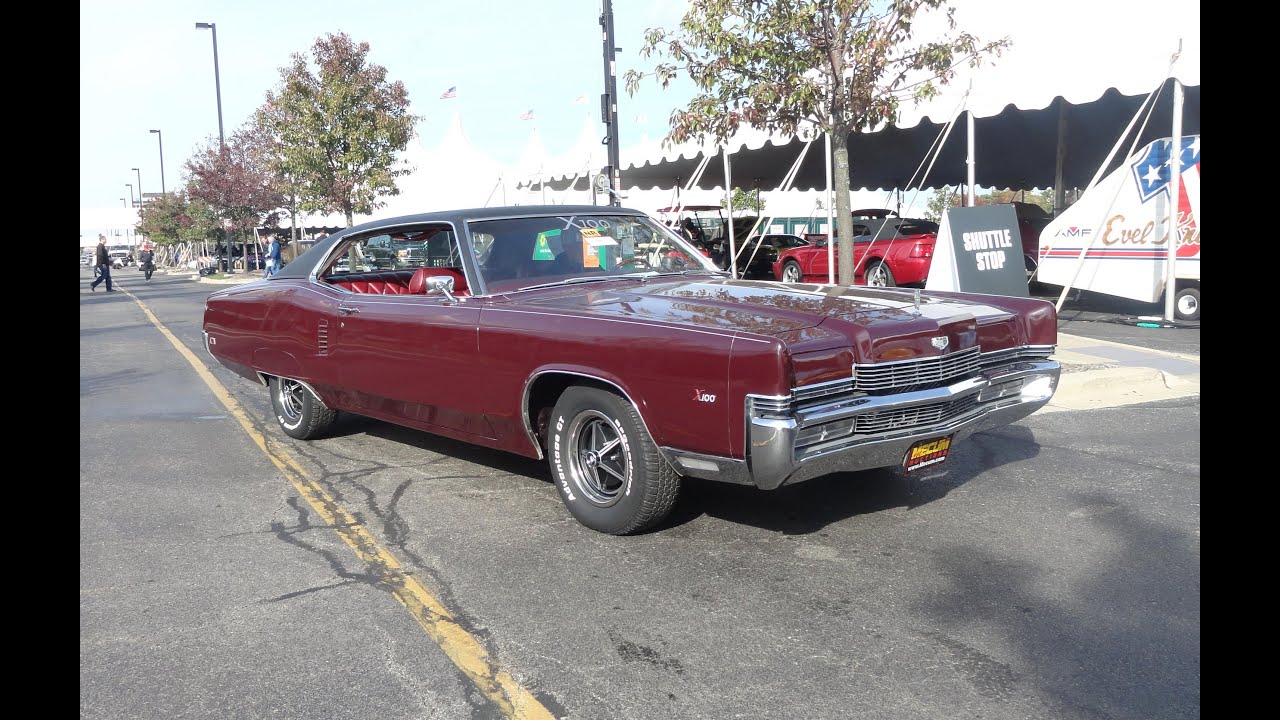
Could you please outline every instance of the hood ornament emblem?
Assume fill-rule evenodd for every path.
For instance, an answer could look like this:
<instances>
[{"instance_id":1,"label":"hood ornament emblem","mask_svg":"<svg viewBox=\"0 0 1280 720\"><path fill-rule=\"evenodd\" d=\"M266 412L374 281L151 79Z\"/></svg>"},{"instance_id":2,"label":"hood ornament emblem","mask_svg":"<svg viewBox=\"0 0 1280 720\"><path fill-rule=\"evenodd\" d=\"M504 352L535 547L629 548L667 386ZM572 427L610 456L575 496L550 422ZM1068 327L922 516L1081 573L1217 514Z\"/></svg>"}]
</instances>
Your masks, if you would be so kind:
<instances>
[{"instance_id":1,"label":"hood ornament emblem","mask_svg":"<svg viewBox=\"0 0 1280 720\"><path fill-rule=\"evenodd\" d=\"M931 345L938 350L942 350L946 349L949 343L949 339L945 336L931 337Z\"/></svg>"},{"instance_id":2,"label":"hood ornament emblem","mask_svg":"<svg viewBox=\"0 0 1280 720\"><path fill-rule=\"evenodd\" d=\"M914 309L915 314L920 315L920 310L921 292L919 288L915 288L913 293Z\"/></svg>"}]
</instances>

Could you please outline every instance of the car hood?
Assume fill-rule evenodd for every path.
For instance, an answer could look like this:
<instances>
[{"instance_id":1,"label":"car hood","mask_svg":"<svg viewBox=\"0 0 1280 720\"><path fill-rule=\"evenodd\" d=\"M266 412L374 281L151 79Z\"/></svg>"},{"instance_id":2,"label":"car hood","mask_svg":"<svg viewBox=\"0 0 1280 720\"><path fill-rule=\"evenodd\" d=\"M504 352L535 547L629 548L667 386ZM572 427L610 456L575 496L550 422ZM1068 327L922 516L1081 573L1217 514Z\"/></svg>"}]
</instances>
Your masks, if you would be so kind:
<instances>
[{"instance_id":1,"label":"car hood","mask_svg":"<svg viewBox=\"0 0 1280 720\"><path fill-rule=\"evenodd\" d=\"M884 353L876 351L915 337L925 348L915 348L917 341L908 342L913 353L939 354L937 349L927 350L933 337L949 335L947 353L976 345L977 325L1008 325L1003 335L1025 337L1025 329L1017 326L1017 315L1010 310L981 302L937 296L906 289L884 289L705 278L674 281L659 279L642 283L569 286L536 298L524 296L522 304L552 308L560 312L612 316L663 323L779 337L797 352L841 346L862 347L858 354L870 362Z\"/></svg>"}]
</instances>

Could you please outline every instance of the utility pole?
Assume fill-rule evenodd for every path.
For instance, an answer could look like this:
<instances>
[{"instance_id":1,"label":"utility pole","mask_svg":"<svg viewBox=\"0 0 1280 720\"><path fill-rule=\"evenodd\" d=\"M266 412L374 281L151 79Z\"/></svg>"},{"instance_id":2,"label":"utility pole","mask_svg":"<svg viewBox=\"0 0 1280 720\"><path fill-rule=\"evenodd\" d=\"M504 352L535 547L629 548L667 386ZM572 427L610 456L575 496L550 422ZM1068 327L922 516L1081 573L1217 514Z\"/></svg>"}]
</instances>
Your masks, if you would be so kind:
<instances>
[{"instance_id":1,"label":"utility pole","mask_svg":"<svg viewBox=\"0 0 1280 720\"><path fill-rule=\"evenodd\" d=\"M615 39L612 0L602 0L603 6L600 18L603 40L603 54L605 82L605 92L602 96L602 121L605 123L607 134L603 142L607 145L608 165L605 170L609 179L610 193L610 205L621 206L621 191L617 107L616 54L622 49L615 47Z\"/></svg>"}]
</instances>

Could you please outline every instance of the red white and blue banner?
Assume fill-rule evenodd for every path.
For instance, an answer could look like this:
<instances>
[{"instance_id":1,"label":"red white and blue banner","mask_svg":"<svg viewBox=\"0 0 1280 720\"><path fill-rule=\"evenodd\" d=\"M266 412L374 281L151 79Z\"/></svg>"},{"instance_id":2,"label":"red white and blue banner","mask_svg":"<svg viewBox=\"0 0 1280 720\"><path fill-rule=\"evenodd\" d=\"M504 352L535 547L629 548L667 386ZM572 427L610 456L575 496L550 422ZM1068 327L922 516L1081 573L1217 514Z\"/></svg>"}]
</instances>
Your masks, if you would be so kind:
<instances>
[{"instance_id":1,"label":"red white and blue banner","mask_svg":"<svg viewBox=\"0 0 1280 720\"><path fill-rule=\"evenodd\" d=\"M1040 234L1040 263L1036 278L1043 282L1155 303L1162 296L1166 279L1170 235L1175 238L1175 275L1177 279L1200 279L1200 135L1184 136L1178 144L1180 175L1177 203L1172 201L1171 164L1174 141L1170 138L1157 140L1141 149L1124 165L1112 172L1050 223Z\"/></svg>"}]
</instances>

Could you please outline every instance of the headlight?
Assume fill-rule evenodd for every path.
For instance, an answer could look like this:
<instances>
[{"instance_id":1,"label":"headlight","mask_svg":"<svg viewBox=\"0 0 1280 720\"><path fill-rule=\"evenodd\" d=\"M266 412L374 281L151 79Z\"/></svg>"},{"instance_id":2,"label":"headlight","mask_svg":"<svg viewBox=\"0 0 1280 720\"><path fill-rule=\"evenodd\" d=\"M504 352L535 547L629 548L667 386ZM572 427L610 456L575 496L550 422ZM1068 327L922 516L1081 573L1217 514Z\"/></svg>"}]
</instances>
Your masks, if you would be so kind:
<instances>
[{"instance_id":1,"label":"headlight","mask_svg":"<svg viewBox=\"0 0 1280 720\"><path fill-rule=\"evenodd\" d=\"M1042 376L1026 382L1022 389L1022 397L1026 400L1032 401L1039 400L1047 400L1053 396L1055 389L1055 382L1053 377L1049 376Z\"/></svg>"}]
</instances>

